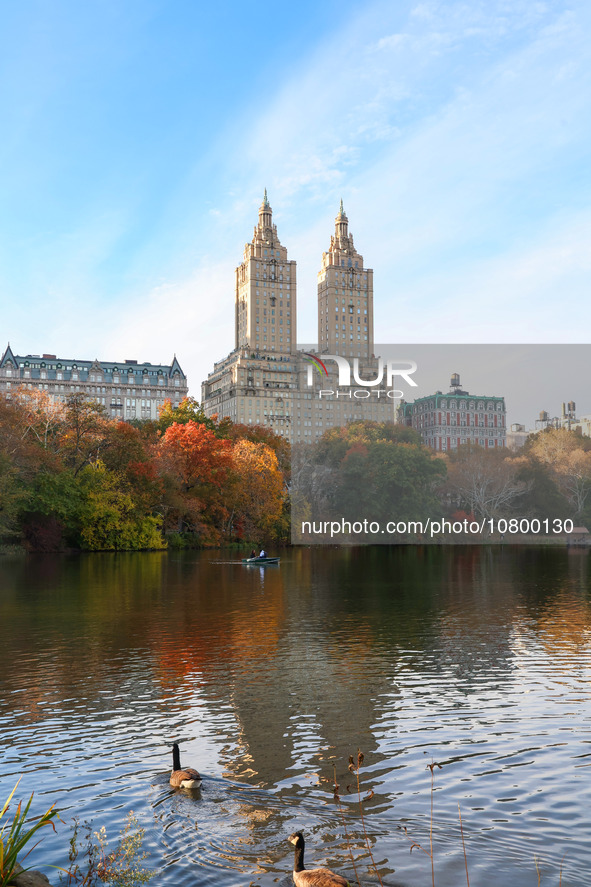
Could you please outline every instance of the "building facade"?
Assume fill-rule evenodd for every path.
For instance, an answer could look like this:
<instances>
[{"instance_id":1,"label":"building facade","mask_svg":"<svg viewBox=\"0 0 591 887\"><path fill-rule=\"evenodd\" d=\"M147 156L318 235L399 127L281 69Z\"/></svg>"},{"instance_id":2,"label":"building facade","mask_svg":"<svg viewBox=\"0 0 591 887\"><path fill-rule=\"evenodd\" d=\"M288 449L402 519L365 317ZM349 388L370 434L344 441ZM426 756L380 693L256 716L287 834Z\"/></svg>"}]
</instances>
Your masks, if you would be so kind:
<instances>
[{"instance_id":1,"label":"building facade","mask_svg":"<svg viewBox=\"0 0 591 887\"><path fill-rule=\"evenodd\" d=\"M275 354L290 354L296 350L296 262L288 259L287 250L279 241L276 226L272 221L272 212L265 189L263 201L259 210L259 219L251 242L245 245L242 263L236 268L235 297L236 327L235 332L236 349L271 351Z\"/></svg>"},{"instance_id":2,"label":"building facade","mask_svg":"<svg viewBox=\"0 0 591 887\"><path fill-rule=\"evenodd\" d=\"M469 442L489 449L506 446L506 411L504 397L475 395L461 389L459 375L455 374L451 378L450 390L446 395L439 390L433 394L419 398L411 403L402 402L398 409L398 421L411 427L419 433L424 444L438 451L449 451Z\"/></svg>"},{"instance_id":3,"label":"building facade","mask_svg":"<svg viewBox=\"0 0 591 887\"><path fill-rule=\"evenodd\" d=\"M53 354L15 356L9 344L0 361L0 392L9 398L18 392L34 389L44 390L52 399L64 403L69 395L81 394L105 407L107 415L127 421L134 419L158 419L159 409L167 399L177 406L188 394L187 380L175 356L171 365L155 365L128 359L121 362L90 361L70 358L60 358Z\"/></svg>"},{"instance_id":4,"label":"building facade","mask_svg":"<svg viewBox=\"0 0 591 887\"><path fill-rule=\"evenodd\" d=\"M356 357L368 362L373 358L373 270L364 268L363 257L355 249L352 236L348 230L348 220L341 201L340 209L335 221L335 233L331 238L329 250L323 253L321 269L318 273L318 342L320 351L352 358Z\"/></svg>"},{"instance_id":5,"label":"building facade","mask_svg":"<svg viewBox=\"0 0 591 887\"><path fill-rule=\"evenodd\" d=\"M280 243L266 189L252 240L245 245L242 262L236 269L235 294L235 349L217 364L202 385L202 406L207 416L228 417L237 423L267 426L292 442L316 440L329 428L356 419L394 420L394 404L373 387L369 399L357 399L351 391L331 396L320 392L337 391L336 366L330 361L323 375L312 371L310 351L299 351L297 345L297 262L288 258L287 249ZM363 257L355 250L342 201L328 251L323 254L318 279L318 345L312 346L313 354L342 356L356 361L360 377L375 378L377 362L373 355L373 271L364 267Z\"/></svg>"}]
</instances>

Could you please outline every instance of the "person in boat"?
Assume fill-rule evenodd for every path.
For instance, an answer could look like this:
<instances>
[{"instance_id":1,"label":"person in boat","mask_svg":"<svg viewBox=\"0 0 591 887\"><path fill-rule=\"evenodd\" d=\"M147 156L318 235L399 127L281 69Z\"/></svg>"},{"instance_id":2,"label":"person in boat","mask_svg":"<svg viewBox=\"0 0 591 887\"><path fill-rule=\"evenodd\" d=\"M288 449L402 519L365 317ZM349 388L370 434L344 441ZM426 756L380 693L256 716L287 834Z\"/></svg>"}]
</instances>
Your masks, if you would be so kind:
<instances>
[{"instance_id":1,"label":"person in boat","mask_svg":"<svg viewBox=\"0 0 591 887\"><path fill-rule=\"evenodd\" d=\"M254 558L257 556L256 551L254 548L251 551L249 558Z\"/></svg>"},{"instance_id":2,"label":"person in boat","mask_svg":"<svg viewBox=\"0 0 591 887\"><path fill-rule=\"evenodd\" d=\"M259 553L259 557L262 558L266 558L267 556L265 551L263 547Z\"/></svg>"}]
</instances>

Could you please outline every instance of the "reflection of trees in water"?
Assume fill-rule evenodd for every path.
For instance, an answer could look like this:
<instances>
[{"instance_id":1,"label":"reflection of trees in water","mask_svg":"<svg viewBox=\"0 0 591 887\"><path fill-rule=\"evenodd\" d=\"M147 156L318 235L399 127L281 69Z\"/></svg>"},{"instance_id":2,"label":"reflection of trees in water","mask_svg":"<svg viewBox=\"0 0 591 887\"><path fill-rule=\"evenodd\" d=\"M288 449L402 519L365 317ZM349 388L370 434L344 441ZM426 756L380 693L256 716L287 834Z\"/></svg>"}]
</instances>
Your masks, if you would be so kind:
<instances>
[{"instance_id":1,"label":"reflection of trees in water","mask_svg":"<svg viewBox=\"0 0 591 887\"><path fill-rule=\"evenodd\" d=\"M409 672L415 683L423 674L452 669L465 694L478 692L484 679L501 686L513 666L515 630L526 626L552 656L567 648L574 656L588 644L590 627L588 552L570 553L549 548L426 547L295 550L283 553L281 568L260 574L237 565L215 563L220 554L125 554L7 561L0 564L2 622L10 626L0 657L7 706L15 689L25 718L43 718L39 703L60 705L62 699L81 700L100 712L105 691L114 690L133 701L134 693L152 700L152 715L159 731L203 717L194 727L196 736L212 730L221 746L220 758L234 776L269 784L316 780L313 774L332 775L331 759L344 768L349 754L361 746L369 762L377 752L375 733L385 695L396 696ZM568 669L574 660L565 656L561 666Z\"/></svg>"}]
</instances>

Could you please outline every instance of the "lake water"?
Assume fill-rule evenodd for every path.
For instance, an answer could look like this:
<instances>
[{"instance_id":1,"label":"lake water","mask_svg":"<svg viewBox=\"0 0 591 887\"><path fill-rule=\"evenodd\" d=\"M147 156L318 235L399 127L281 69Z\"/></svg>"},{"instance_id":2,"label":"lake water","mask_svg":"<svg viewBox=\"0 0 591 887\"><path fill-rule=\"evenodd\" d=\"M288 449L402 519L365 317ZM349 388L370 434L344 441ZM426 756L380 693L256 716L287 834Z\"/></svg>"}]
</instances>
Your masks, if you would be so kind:
<instances>
[{"instance_id":1,"label":"lake water","mask_svg":"<svg viewBox=\"0 0 591 887\"><path fill-rule=\"evenodd\" d=\"M29 860L57 883L56 873L42 864L65 864L72 817L91 821L115 839L132 809L145 831L146 864L159 870L154 885L236 887L290 885L293 851L286 838L297 828L306 833L306 865L325 864L353 878L350 844L362 884L378 884L366 852L355 778L347 769L349 755L364 751L361 785L366 834L385 885L431 885L431 860L411 843L428 848L432 799L434 868L437 887L467 884L457 804L461 809L471 887L536 886L538 866L543 887L559 884L561 863L563 887L591 884L591 730L591 605L589 552L508 547L378 548L282 551L281 567L243 567L234 551L0 558L0 768L3 798L22 773L21 798L35 790L34 809L38 814L56 801L65 823L46 835ZM168 785L173 740L180 742L182 761L204 773L200 792L173 791ZM333 797L334 771L340 787L340 805ZM436 762L433 795L429 764Z\"/></svg>"}]
</instances>

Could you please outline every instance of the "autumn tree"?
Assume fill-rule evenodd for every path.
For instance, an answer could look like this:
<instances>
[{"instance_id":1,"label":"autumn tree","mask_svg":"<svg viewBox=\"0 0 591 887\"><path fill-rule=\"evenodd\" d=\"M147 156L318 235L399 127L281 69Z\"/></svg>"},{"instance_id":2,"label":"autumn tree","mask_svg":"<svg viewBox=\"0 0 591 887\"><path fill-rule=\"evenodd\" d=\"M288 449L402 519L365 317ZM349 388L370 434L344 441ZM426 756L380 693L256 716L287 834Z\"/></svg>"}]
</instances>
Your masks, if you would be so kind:
<instances>
[{"instance_id":1,"label":"autumn tree","mask_svg":"<svg viewBox=\"0 0 591 887\"><path fill-rule=\"evenodd\" d=\"M104 407L82 394L69 395L66 401L62 436L61 441L61 454L65 464L72 469L75 475L86 465L95 462L100 458L109 427L110 421L106 416Z\"/></svg>"},{"instance_id":2,"label":"autumn tree","mask_svg":"<svg viewBox=\"0 0 591 887\"><path fill-rule=\"evenodd\" d=\"M355 421L343 426L334 427L326 431L314 446L315 459L319 463L335 466L340 464L351 446L358 443L368 444L373 442L384 441L394 444L408 443L417 446L421 444L421 438L418 432L411 428L389 422L380 423L373 421Z\"/></svg>"},{"instance_id":3,"label":"autumn tree","mask_svg":"<svg viewBox=\"0 0 591 887\"><path fill-rule=\"evenodd\" d=\"M0 535L12 541L24 540L29 545L47 550L58 550L62 543L61 521L53 513L51 504L45 504L44 490L63 469L59 454L64 415L61 404L55 404L45 392L21 389L11 393L11 398L0 397ZM40 546L30 544L39 535Z\"/></svg>"},{"instance_id":4,"label":"autumn tree","mask_svg":"<svg viewBox=\"0 0 591 887\"><path fill-rule=\"evenodd\" d=\"M509 516L529 488L528 482L519 477L521 465L514 461L505 449L497 448L489 450L477 445L467 444L448 456L448 478L445 491L452 505L474 515L478 519L489 519Z\"/></svg>"},{"instance_id":5,"label":"autumn tree","mask_svg":"<svg viewBox=\"0 0 591 887\"><path fill-rule=\"evenodd\" d=\"M346 518L353 520L365 519L384 522L395 520L423 520L427 517L440 514L439 502L435 491L445 477L445 464L422 445L385 439L379 440L359 441L351 446L343 459L339 469L335 499L335 508Z\"/></svg>"},{"instance_id":6,"label":"autumn tree","mask_svg":"<svg viewBox=\"0 0 591 887\"><path fill-rule=\"evenodd\" d=\"M19 480L18 473L7 454L0 450L0 540L17 541L20 535L20 523L18 517L25 493Z\"/></svg>"},{"instance_id":7,"label":"autumn tree","mask_svg":"<svg viewBox=\"0 0 591 887\"><path fill-rule=\"evenodd\" d=\"M540 462L526 453L521 453L513 459L513 463L517 468L517 479L526 483L526 489L519 503L520 513L525 517L530 517L542 520L549 518L566 518L570 516L570 506L567 499L560 488L554 471L546 464Z\"/></svg>"},{"instance_id":8,"label":"autumn tree","mask_svg":"<svg viewBox=\"0 0 591 887\"><path fill-rule=\"evenodd\" d=\"M241 537L248 540L277 538L277 525L282 515L284 506L284 490L283 477L278 465L276 453L265 443L255 443L245 439L236 441L232 451L233 469L236 476L233 498L233 510L230 518L233 526L239 527Z\"/></svg>"},{"instance_id":9,"label":"autumn tree","mask_svg":"<svg viewBox=\"0 0 591 887\"><path fill-rule=\"evenodd\" d=\"M192 422L203 425L213 431L217 428L217 422L213 419L207 417L201 405L194 398L188 397L182 400L177 406L173 406L171 400L166 400L159 411L159 418L156 423L156 426L163 435L172 424L185 424Z\"/></svg>"},{"instance_id":10,"label":"autumn tree","mask_svg":"<svg viewBox=\"0 0 591 887\"><path fill-rule=\"evenodd\" d=\"M189 530L212 541L220 538L228 513L225 502L224 487L232 462L232 446L229 441L216 438L214 432L203 424L190 420L184 424L175 423L168 428L159 444L159 460L165 488L163 505L168 529Z\"/></svg>"},{"instance_id":11,"label":"autumn tree","mask_svg":"<svg viewBox=\"0 0 591 887\"><path fill-rule=\"evenodd\" d=\"M216 435L232 441L246 440L256 444L263 444L270 448L276 455L278 468L282 472L285 482L288 483L291 467L291 447L289 441L284 437L275 433L271 428L260 425L247 425L239 423L234 423L224 418L216 424Z\"/></svg>"},{"instance_id":12,"label":"autumn tree","mask_svg":"<svg viewBox=\"0 0 591 887\"><path fill-rule=\"evenodd\" d=\"M527 452L532 460L547 469L562 494L568 502L571 518L591 518L591 509L587 508L591 500L591 441L565 429L550 428L538 434L529 444ZM549 513L550 517L556 516Z\"/></svg>"},{"instance_id":13,"label":"autumn tree","mask_svg":"<svg viewBox=\"0 0 591 887\"><path fill-rule=\"evenodd\" d=\"M49 450L58 454L65 421L65 409L63 404L50 396L46 391L34 388L29 389L19 388L11 400L18 407L15 427L23 439L27 439L36 444L43 450Z\"/></svg>"}]
</instances>

